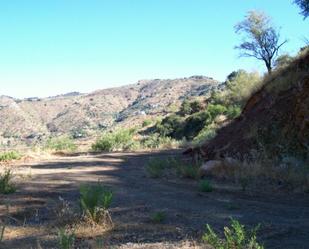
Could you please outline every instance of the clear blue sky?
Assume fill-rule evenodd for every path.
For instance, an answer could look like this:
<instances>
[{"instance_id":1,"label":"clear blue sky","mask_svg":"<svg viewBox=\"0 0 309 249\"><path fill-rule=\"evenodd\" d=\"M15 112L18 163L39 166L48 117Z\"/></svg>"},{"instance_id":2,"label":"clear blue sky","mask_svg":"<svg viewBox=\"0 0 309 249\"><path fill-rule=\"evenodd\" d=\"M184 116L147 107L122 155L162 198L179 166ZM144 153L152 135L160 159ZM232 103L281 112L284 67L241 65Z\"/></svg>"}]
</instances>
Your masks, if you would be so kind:
<instances>
[{"instance_id":1,"label":"clear blue sky","mask_svg":"<svg viewBox=\"0 0 309 249\"><path fill-rule=\"evenodd\" d=\"M292 0L177 0L43 0L0 0L0 94L10 95L15 97L48 96L71 91L87 92L98 89L132 83L140 79L184 77L203 74L223 81L228 73L239 68L250 70L264 70L264 65L249 58L238 58L238 54L233 48L239 41L239 37L234 34L233 26L242 19L248 10L255 9L262 10L272 17L275 25L281 27L282 37L290 40L282 52L296 53L304 43L303 39L309 32L308 20L304 21L300 15L298 7L292 4Z\"/></svg>"}]
</instances>

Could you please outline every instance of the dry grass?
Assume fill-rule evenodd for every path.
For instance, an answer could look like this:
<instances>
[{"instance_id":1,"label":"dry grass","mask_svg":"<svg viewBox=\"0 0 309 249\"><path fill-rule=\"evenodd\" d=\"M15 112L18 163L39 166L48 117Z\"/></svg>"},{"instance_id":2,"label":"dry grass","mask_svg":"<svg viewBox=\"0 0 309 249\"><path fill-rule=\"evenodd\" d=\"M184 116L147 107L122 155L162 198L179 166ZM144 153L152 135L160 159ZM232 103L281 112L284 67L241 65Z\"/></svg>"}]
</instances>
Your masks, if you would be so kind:
<instances>
[{"instance_id":1,"label":"dry grass","mask_svg":"<svg viewBox=\"0 0 309 249\"><path fill-rule=\"evenodd\" d=\"M211 172L212 175L219 179L229 180L234 182L244 190L249 188L259 190L265 189L266 190L276 190L281 189L289 191L302 192L309 192L309 167L301 163L298 165L293 164L293 161L289 162L279 162L275 160L260 159L255 161L251 160L240 161L236 164L232 165L228 162L224 162L218 167L214 168Z\"/></svg>"}]
</instances>

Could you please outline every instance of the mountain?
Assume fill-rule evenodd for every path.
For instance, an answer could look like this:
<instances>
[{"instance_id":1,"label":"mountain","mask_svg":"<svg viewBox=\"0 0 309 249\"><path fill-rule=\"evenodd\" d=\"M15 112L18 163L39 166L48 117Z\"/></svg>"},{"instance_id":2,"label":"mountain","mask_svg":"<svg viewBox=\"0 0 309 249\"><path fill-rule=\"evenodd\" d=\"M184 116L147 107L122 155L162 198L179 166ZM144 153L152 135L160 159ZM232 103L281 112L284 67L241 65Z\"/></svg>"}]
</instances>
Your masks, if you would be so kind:
<instances>
[{"instance_id":1,"label":"mountain","mask_svg":"<svg viewBox=\"0 0 309 249\"><path fill-rule=\"evenodd\" d=\"M83 131L89 132L93 132L116 125L131 125L139 123L147 117L155 117L167 114L170 107L179 105L184 98L192 96L197 96L210 94L210 92L223 86L217 81L205 76L193 76L188 78L173 79L159 80L161 79L147 80L141 80L135 84L114 88L98 90L88 94L82 94L77 92L46 98L29 98L21 100L16 99L6 96L0 96L0 142L15 138L24 140L38 138L53 135L70 134Z\"/></svg>"}]
</instances>

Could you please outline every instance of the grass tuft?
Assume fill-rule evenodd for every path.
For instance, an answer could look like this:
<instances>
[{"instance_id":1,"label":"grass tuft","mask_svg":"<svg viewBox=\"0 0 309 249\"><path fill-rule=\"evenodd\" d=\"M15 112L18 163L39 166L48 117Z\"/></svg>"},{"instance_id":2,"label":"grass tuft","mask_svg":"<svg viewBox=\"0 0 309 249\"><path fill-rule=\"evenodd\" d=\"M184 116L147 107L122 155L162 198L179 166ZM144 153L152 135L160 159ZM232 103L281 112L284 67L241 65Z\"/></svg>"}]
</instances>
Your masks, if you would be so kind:
<instances>
[{"instance_id":1,"label":"grass tuft","mask_svg":"<svg viewBox=\"0 0 309 249\"><path fill-rule=\"evenodd\" d=\"M215 249L243 249L247 248L254 249L263 249L264 247L257 242L256 232L260 226L255 227L253 230L249 231L246 230L244 225L240 224L238 220L231 219L231 227L224 227L224 237L226 238L221 239L207 223L206 227L206 231L202 238L203 241L211 245Z\"/></svg>"},{"instance_id":2,"label":"grass tuft","mask_svg":"<svg viewBox=\"0 0 309 249\"><path fill-rule=\"evenodd\" d=\"M58 238L59 248L62 249L72 249L74 248L75 236L74 232L70 233L66 232L65 229L61 228L63 229L59 229L58 234Z\"/></svg>"},{"instance_id":3,"label":"grass tuft","mask_svg":"<svg viewBox=\"0 0 309 249\"><path fill-rule=\"evenodd\" d=\"M3 194L10 194L15 192L16 191L16 187L15 186L12 182L13 175L11 171L12 170L6 169L3 174L0 175L0 193Z\"/></svg>"},{"instance_id":4,"label":"grass tuft","mask_svg":"<svg viewBox=\"0 0 309 249\"><path fill-rule=\"evenodd\" d=\"M104 221L112 222L108 210L112 202L113 198L113 193L108 189L106 187L99 184L94 185L82 185L80 188L80 204L85 216L95 223L106 222Z\"/></svg>"},{"instance_id":5,"label":"grass tuft","mask_svg":"<svg viewBox=\"0 0 309 249\"><path fill-rule=\"evenodd\" d=\"M201 180L199 183L199 191L204 192L211 192L213 191L213 187L212 186L208 180Z\"/></svg>"},{"instance_id":6,"label":"grass tuft","mask_svg":"<svg viewBox=\"0 0 309 249\"><path fill-rule=\"evenodd\" d=\"M0 153L0 162L3 161L19 160L21 157L21 156L18 152L14 151L8 151L10 152L6 152Z\"/></svg>"},{"instance_id":7,"label":"grass tuft","mask_svg":"<svg viewBox=\"0 0 309 249\"><path fill-rule=\"evenodd\" d=\"M164 221L166 218L166 213L162 211L158 211L160 212L156 212L151 215L151 217L150 217L152 222L155 223L160 223L164 222Z\"/></svg>"}]
</instances>

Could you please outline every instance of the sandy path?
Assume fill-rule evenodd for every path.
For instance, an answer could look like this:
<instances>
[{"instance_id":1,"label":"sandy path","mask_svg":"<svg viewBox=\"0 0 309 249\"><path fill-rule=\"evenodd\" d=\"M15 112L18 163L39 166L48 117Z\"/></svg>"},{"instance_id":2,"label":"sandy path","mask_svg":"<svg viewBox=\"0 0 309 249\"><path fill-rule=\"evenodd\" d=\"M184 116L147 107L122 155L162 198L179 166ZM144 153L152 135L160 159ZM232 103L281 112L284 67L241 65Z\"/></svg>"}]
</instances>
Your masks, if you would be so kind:
<instances>
[{"instance_id":1,"label":"sandy path","mask_svg":"<svg viewBox=\"0 0 309 249\"><path fill-rule=\"evenodd\" d=\"M236 218L246 225L252 226L258 223L262 224L260 235L267 248L297 248L308 248L309 240L309 195L276 195L245 193L235 188L228 188L217 183L215 191L205 194L200 194L197 190L197 182L192 180L178 179L171 177L166 177L159 179L151 179L146 176L144 168L149 157L157 156L161 157L170 156L179 152L154 153L119 153L70 157L57 157L18 167L16 172L24 176L20 182L18 190L15 194L6 196L0 195L0 217L4 217L8 204L11 218L6 235L5 248L35 248L38 239L43 248L53 248L55 244L54 237L55 231L45 231L49 224L53 219L51 207L58 201L59 196L73 203L77 203L79 196L78 189L81 183L99 181L112 188L115 196L111 211L116 227L114 231L103 236L105 243L126 248L144 248L182 248L195 247L192 241L199 239L206 223L210 224L221 231L223 226L228 224L230 217ZM154 224L150 222L150 215L157 211L164 211L167 219L161 224Z\"/></svg>"}]
</instances>

